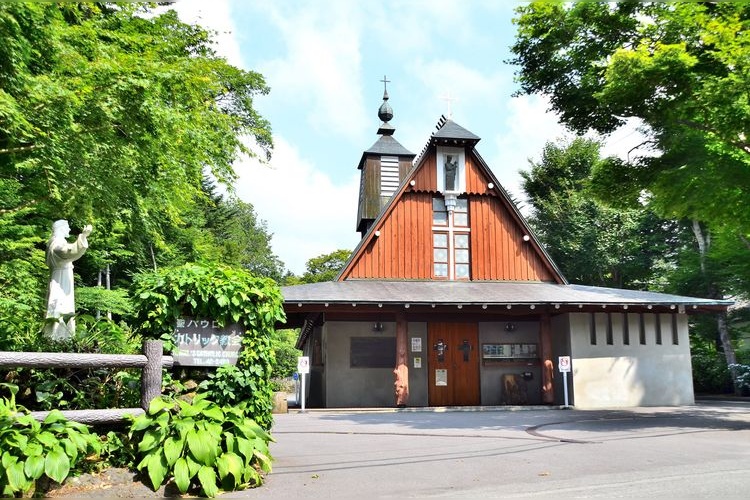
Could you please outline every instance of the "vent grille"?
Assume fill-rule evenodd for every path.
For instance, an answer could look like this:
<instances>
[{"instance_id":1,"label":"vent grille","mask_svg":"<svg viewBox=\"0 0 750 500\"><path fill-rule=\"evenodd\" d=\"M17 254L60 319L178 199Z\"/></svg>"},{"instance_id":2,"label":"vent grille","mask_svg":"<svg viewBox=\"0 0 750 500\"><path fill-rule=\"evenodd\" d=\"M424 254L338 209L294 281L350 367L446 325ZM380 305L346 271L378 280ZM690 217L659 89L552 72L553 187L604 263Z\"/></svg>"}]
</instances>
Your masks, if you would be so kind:
<instances>
[{"instance_id":1,"label":"vent grille","mask_svg":"<svg viewBox=\"0 0 750 500\"><path fill-rule=\"evenodd\" d=\"M398 157L393 157L385 156L381 158L381 196L392 196L396 191L400 183L399 174L399 162Z\"/></svg>"}]
</instances>

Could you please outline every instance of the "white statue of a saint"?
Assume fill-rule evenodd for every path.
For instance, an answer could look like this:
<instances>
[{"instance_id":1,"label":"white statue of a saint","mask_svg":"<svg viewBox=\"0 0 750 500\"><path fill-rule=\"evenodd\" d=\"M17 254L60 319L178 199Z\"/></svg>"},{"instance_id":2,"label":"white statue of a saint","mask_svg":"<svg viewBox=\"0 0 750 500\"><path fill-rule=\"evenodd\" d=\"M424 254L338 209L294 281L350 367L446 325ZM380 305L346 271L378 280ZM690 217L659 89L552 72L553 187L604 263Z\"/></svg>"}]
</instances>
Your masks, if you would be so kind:
<instances>
[{"instance_id":1,"label":"white statue of a saint","mask_svg":"<svg viewBox=\"0 0 750 500\"><path fill-rule=\"evenodd\" d=\"M51 273L47 297L47 307L45 333L53 339L64 339L72 337L75 332L75 317L73 262L78 259L84 254L88 247L87 237L92 231L92 225L86 225L73 244L66 241L70 234L70 228L67 220L56 220L52 226L52 234L47 244L46 261Z\"/></svg>"}]
</instances>

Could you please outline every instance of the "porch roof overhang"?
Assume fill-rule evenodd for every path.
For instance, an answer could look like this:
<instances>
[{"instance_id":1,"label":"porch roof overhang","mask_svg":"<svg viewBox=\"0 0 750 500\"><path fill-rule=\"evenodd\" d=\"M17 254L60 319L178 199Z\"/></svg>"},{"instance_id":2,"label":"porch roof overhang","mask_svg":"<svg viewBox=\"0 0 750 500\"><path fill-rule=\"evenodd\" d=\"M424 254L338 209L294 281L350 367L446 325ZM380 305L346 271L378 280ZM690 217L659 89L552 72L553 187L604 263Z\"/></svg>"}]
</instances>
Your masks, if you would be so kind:
<instances>
[{"instance_id":1,"label":"porch roof overhang","mask_svg":"<svg viewBox=\"0 0 750 500\"><path fill-rule=\"evenodd\" d=\"M699 298L652 292L577 285L535 282L441 281L346 280L339 282L325 282L281 287L289 327L301 326L312 314L324 313L327 317L333 314L347 317L369 314L403 312L411 314L445 312L485 314L528 314L575 312L642 311L695 313L725 311L734 301Z\"/></svg>"}]
</instances>

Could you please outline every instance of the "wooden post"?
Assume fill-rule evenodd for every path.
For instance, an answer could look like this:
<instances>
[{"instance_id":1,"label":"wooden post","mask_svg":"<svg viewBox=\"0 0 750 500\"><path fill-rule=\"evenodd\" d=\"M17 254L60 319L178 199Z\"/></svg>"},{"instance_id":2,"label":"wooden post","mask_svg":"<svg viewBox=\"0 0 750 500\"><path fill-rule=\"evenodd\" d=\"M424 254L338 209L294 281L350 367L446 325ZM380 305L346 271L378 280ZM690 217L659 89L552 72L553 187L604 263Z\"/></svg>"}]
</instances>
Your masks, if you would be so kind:
<instances>
[{"instance_id":1,"label":"wooden post","mask_svg":"<svg viewBox=\"0 0 750 500\"><path fill-rule=\"evenodd\" d=\"M151 401L161 395L162 369L162 358L163 348L162 341L158 340L146 340L143 344L143 352L147 359L147 362L142 371L141 384L141 405L144 410L148 410Z\"/></svg>"},{"instance_id":2,"label":"wooden post","mask_svg":"<svg viewBox=\"0 0 750 500\"><path fill-rule=\"evenodd\" d=\"M555 399L553 382L554 372L554 364L552 360L551 335L551 322L549 314L543 314L540 319L540 352L542 364L542 402L546 404L553 404Z\"/></svg>"},{"instance_id":3,"label":"wooden post","mask_svg":"<svg viewBox=\"0 0 750 500\"><path fill-rule=\"evenodd\" d=\"M395 402L397 407L403 407L407 405L409 394L408 365L408 346L407 331L408 327L406 319L403 314L396 314L396 366L393 372L395 377L394 387L395 391Z\"/></svg>"}]
</instances>

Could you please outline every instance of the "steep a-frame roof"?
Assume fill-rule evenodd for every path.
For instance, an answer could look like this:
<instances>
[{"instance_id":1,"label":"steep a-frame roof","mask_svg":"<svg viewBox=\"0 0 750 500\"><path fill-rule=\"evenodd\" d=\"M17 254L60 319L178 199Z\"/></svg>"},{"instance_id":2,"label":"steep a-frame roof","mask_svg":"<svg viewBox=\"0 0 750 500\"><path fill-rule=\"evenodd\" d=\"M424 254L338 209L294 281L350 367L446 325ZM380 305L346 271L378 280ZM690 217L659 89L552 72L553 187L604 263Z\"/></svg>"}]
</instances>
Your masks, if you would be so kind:
<instances>
[{"instance_id":1,"label":"steep a-frame roof","mask_svg":"<svg viewBox=\"0 0 750 500\"><path fill-rule=\"evenodd\" d=\"M462 311L475 316L524 315L532 313L597 312L613 309L636 312L704 312L725 310L731 302L607 288L569 285L495 176L474 147L480 138L451 121L441 117L437 129L393 195L354 250L350 259L335 281L282 287L288 326L303 326L297 346L303 347L312 327L326 320L377 317L407 310L416 317L427 318L439 313ZM427 274L414 276L414 269L424 273L425 262L414 264L413 254L401 259L396 264L395 276L378 276L378 242L389 242L392 257L406 250L419 252L429 268L432 264L432 199L438 192L434 169L438 147L465 147L466 172L465 195L468 200L471 220L482 220L489 225L471 226L475 247L480 232L485 240L498 240L498 234L510 237L511 247L486 245L473 248L472 259L490 258L496 267L489 266L481 276L472 275L469 281L435 279ZM516 279L495 279L491 273L514 270L499 265L503 253L514 255L516 264L525 262L520 256L530 257L534 265L524 268L548 279L537 279L530 275ZM504 231L494 231L489 223L494 215L496 223L507 226ZM399 224L409 232L391 233ZM369 272L362 262L371 264ZM390 274L395 274L391 261Z\"/></svg>"},{"instance_id":2,"label":"steep a-frame roof","mask_svg":"<svg viewBox=\"0 0 750 500\"><path fill-rule=\"evenodd\" d=\"M519 281L541 281L565 284L566 280L544 249L507 193L474 147L479 138L451 120L441 117L437 129L393 196L354 250L350 259L336 280L354 279L432 279L432 196L437 194L436 167L436 147L442 145L466 148L466 195L469 199L472 229L472 280Z\"/></svg>"}]
</instances>

